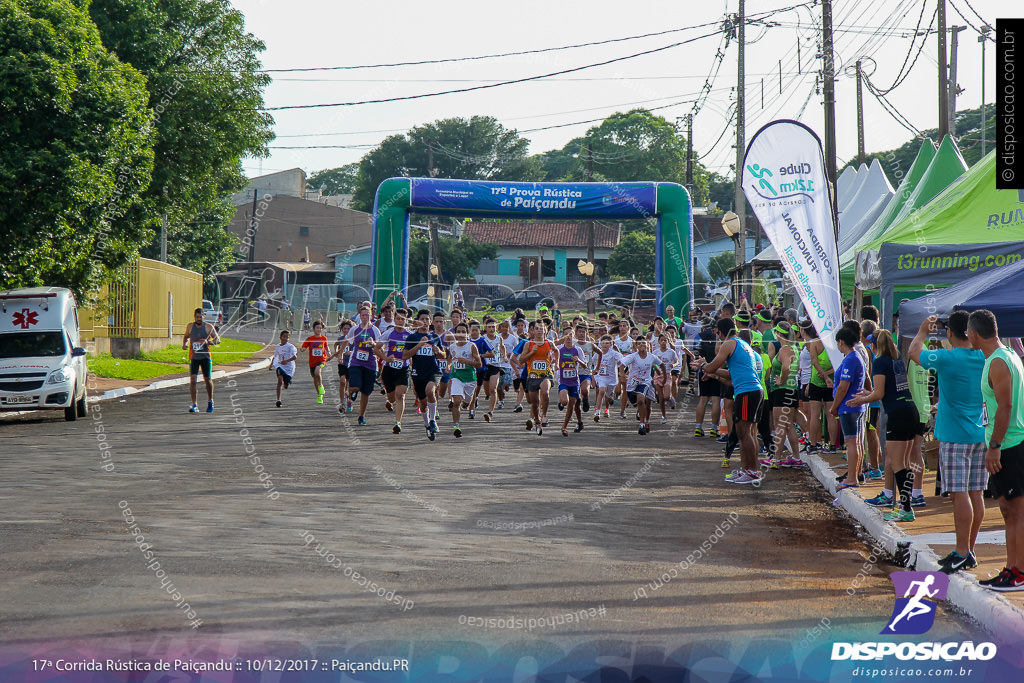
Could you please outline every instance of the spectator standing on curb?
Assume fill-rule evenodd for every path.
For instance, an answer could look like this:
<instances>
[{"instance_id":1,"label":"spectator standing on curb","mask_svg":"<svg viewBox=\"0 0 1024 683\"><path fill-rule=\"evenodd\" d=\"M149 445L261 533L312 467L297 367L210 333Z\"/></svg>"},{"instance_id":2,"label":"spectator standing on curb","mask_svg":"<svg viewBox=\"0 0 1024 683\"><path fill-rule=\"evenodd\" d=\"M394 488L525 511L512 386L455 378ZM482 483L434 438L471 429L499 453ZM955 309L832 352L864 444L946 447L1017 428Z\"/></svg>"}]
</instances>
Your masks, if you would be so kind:
<instances>
[{"instance_id":1,"label":"spectator standing on curb","mask_svg":"<svg viewBox=\"0 0 1024 683\"><path fill-rule=\"evenodd\" d=\"M1005 524L1007 562L1003 570L996 576L978 582L983 586L999 592L1024 591L1024 452L1024 368L1019 357L1000 342L995 315L989 311L982 309L972 312L968 321L968 336L972 347L981 350L986 358L981 381L981 390L983 398L983 421L987 445L985 464L990 476L989 487L998 502Z\"/></svg>"},{"instance_id":2,"label":"spectator standing on curb","mask_svg":"<svg viewBox=\"0 0 1024 683\"><path fill-rule=\"evenodd\" d=\"M939 468L943 490L949 492L953 502L956 549L939 562L942 572L949 573L978 566L973 549L985 515L983 492L989 480L985 467L985 429L982 425L982 405L981 380L986 358L981 351L972 348L967 335L968 312L958 311L951 314L944 326L934 315L924 320L910 345L910 358L924 368L936 371L938 384L938 406L934 432L939 444ZM925 346L928 334L936 329L945 331L951 349L927 350Z\"/></svg>"}]
</instances>

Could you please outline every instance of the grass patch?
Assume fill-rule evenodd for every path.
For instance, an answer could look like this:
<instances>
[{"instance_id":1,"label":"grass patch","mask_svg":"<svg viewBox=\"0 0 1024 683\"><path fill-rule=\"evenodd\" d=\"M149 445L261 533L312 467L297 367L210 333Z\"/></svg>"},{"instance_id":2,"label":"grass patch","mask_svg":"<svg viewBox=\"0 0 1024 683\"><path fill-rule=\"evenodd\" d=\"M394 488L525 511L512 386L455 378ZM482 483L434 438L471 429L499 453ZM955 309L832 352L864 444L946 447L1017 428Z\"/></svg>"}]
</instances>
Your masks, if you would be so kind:
<instances>
[{"instance_id":1,"label":"grass patch","mask_svg":"<svg viewBox=\"0 0 1024 683\"><path fill-rule=\"evenodd\" d=\"M133 359L120 359L114 358L108 353L88 357L88 372L100 377L129 380L143 380L170 374L179 373L185 370L185 366L163 363L156 363L148 361Z\"/></svg>"},{"instance_id":2,"label":"grass patch","mask_svg":"<svg viewBox=\"0 0 1024 683\"><path fill-rule=\"evenodd\" d=\"M236 362L249 357L263 348L263 344L234 339L222 338L221 344L211 347L211 353L214 365ZM188 364L188 351L181 348L179 344L174 344L159 350L142 354L142 360L164 363L171 363Z\"/></svg>"},{"instance_id":3,"label":"grass patch","mask_svg":"<svg viewBox=\"0 0 1024 683\"><path fill-rule=\"evenodd\" d=\"M180 348L180 345L174 344L159 350L142 354L138 359L122 359L114 358L108 353L88 357L88 367L90 372L100 377L129 380L144 380L171 374L186 372L188 368L188 352ZM236 362L249 357L263 348L263 344L234 339L222 339L222 343L212 348L213 365Z\"/></svg>"}]
</instances>

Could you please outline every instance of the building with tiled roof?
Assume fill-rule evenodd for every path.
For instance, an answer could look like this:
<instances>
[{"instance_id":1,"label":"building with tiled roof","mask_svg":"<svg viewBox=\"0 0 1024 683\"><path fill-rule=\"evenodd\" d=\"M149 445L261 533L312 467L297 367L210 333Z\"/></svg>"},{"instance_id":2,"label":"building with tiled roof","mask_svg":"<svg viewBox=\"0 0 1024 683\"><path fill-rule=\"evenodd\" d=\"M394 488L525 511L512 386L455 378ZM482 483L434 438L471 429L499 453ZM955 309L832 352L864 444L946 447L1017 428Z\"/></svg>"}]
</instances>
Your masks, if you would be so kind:
<instances>
[{"instance_id":1,"label":"building with tiled roof","mask_svg":"<svg viewBox=\"0 0 1024 683\"><path fill-rule=\"evenodd\" d=\"M476 283L503 285L517 289L543 282L555 282L580 290L585 288L585 277L579 273L577 263L587 258L588 222L502 221L466 221L462 234L480 242L496 243L499 247L498 259L482 260L475 273ZM604 276L608 257L620 238L620 227L595 221L595 260L598 282L608 279Z\"/></svg>"}]
</instances>

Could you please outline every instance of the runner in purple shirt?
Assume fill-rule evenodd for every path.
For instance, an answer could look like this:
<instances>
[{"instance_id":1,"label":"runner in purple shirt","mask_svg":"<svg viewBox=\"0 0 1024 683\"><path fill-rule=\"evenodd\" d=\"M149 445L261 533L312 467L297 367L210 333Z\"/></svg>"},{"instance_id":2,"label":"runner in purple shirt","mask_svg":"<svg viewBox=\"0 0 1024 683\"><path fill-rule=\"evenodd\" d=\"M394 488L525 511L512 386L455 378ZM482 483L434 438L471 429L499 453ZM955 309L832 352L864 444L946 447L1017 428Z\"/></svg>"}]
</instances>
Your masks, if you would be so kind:
<instances>
[{"instance_id":1,"label":"runner in purple shirt","mask_svg":"<svg viewBox=\"0 0 1024 683\"><path fill-rule=\"evenodd\" d=\"M380 338L380 332L370 321L371 312L369 306L362 306L359 310L359 322L350 329L346 337L349 346L352 350L349 362L349 382L351 389L360 391L360 407L358 421L358 425L366 425L365 416L368 399L373 390L377 367L377 358L375 352L376 343Z\"/></svg>"},{"instance_id":2,"label":"runner in purple shirt","mask_svg":"<svg viewBox=\"0 0 1024 683\"><path fill-rule=\"evenodd\" d=\"M559 409L565 408L565 414L561 431L563 436L568 436L567 425L575 410L577 426L574 432L578 433L583 430L582 414L579 401L580 395L579 391L580 387L579 376L581 369L587 370L586 365L586 360L581 350L575 345L573 332L571 326L563 332L560 341L560 345L557 349L557 368L559 384Z\"/></svg>"},{"instance_id":3,"label":"runner in purple shirt","mask_svg":"<svg viewBox=\"0 0 1024 683\"><path fill-rule=\"evenodd\" d=\"M396 419L393 429L393 434L400 434L402 430L401 423L405 407L405 396L408 388L410 360L403 360L406 339L411 335L406 328L407 311L399 308L394 314L393 327L384 335L375 347L376 356L382 361L381 381L387 394L386 410L394 410Z\"/></svg>"}]
</instances>

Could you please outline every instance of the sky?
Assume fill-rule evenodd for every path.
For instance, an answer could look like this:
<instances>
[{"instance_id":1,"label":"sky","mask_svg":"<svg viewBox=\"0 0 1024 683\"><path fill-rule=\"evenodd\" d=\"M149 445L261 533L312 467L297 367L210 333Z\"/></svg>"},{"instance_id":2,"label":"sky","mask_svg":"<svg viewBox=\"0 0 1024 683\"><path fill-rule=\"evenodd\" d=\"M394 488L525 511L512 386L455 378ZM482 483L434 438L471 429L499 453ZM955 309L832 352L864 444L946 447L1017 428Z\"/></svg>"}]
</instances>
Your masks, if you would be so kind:
<instances>
[{"instance_id":1,"label":"sky","mask_svg":"<svg viewBox=\"0 0 1024 683\"><path fill-rule=\"evenodd\" d=\"M711 90L693 116L693 140L696 157L712 170L731 177L735 154L731 114L737 82L738 49L734 39L726 46L720 28L725 15L737 13L740 0L591 2L522 0L506 3L453 0L342 3L317 0L285 4L277 0L233 0L246 18L246 29L264 41L263 68L271 70L361 66L468 57L551 48L656 33L662 34L577 48L499 58L404 66L312 71L274 71L264 97L267 108L383 99L458 89L576 69L572 73L476 91L384 103L271 111L277 136L268 158L244 160L248 176L299 167L310 173L355 162L387 136L440 118L490 115L530 140L531 154L557 149L613 113L644 106L685 128L685 119L707 83ZM938 125L938 79L936 35L913 36L923 7L922 30L929 26L937 0L837 0L833 6L836 60L837 152L840 166L857 155L855 63L859 57L870 81L883 91L894 83L906 59L910 73L886 98L911 127L922 130ZM823 97L815 92L821 19L821 2L801 4L801 0L747 0L746 49L746 140L763 125L780 117L800 120L824 137ZM959 32L957 110L981 105L982 47L974 27ZM914 136L864 88L865 149L868 153L897 147ZM992 25L1008 3L997 0L947 0L947 25L983 25L978 14ZM995 50L991 40L985 46L985 89L988 106L993 106ZM577 69L612 59L615 63ZM617 59L654 50L637 58Z\"/></svg>"}]
</instances>

